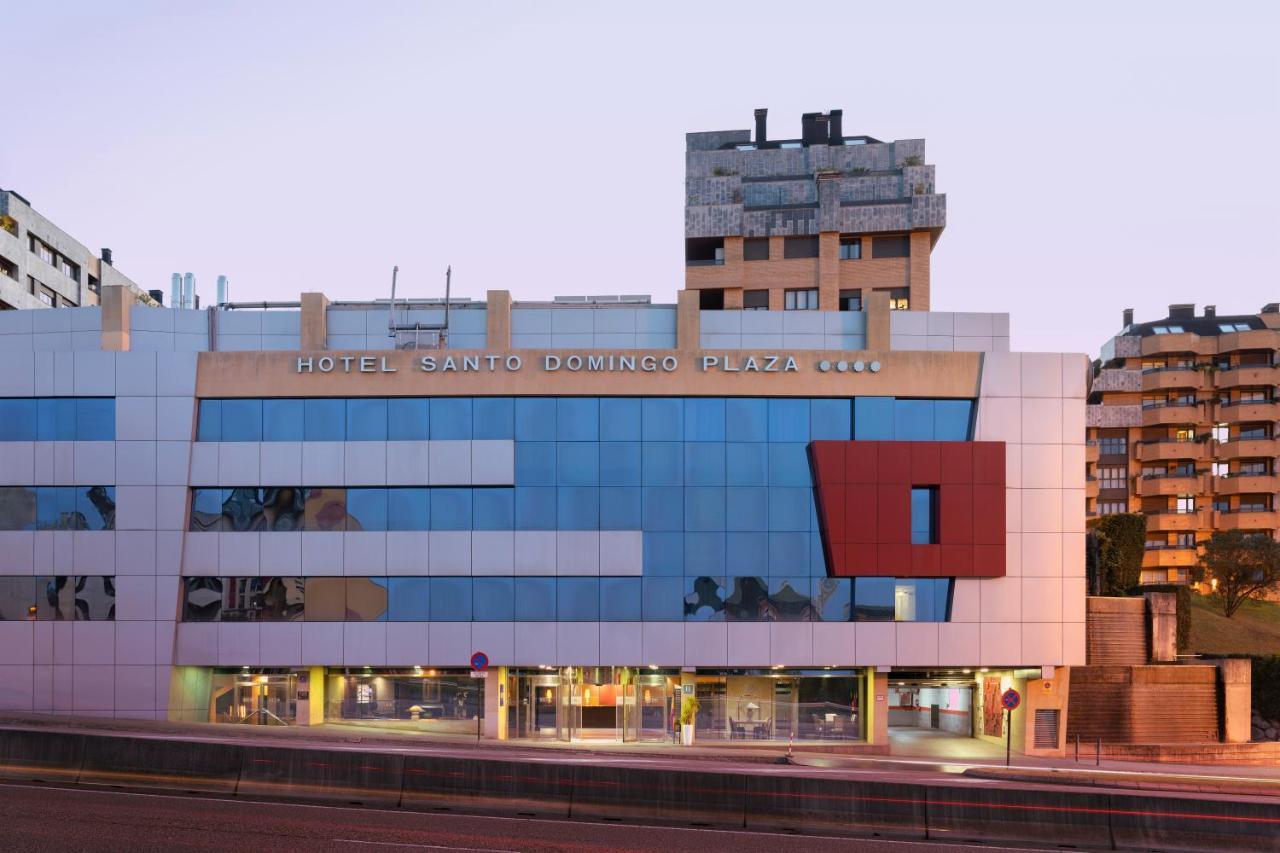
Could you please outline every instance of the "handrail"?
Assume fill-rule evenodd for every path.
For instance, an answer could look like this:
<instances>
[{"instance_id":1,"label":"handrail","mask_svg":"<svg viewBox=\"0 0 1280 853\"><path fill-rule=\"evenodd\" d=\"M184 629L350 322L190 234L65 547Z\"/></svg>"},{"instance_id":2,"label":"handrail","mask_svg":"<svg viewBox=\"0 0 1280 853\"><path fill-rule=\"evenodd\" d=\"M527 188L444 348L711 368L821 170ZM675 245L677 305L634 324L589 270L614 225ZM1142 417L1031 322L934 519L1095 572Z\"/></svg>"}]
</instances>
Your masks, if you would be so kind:
<instances>
[{"instance_id":1,"label":"handrail","mask_svg":"<svg viewBox=\"0 0 1280 853\"><path fill-rule=\"evenodd\" d=\"M238 720L237 723L245 723L257 715L262 715L269 720L274 720L278 725L288 726L289 724L285 721L265 708L258 708ZM267 725L272 724L268 721Z\"/></svg>"}]
</instances>

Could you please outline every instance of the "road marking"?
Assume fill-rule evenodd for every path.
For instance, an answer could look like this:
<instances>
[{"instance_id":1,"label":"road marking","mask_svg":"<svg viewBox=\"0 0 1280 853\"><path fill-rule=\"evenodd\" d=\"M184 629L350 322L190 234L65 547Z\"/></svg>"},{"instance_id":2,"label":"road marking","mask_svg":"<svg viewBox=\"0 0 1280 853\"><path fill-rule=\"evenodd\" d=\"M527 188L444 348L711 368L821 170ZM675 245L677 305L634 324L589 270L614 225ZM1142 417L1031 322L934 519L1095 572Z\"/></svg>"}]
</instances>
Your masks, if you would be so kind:
<instances>
[{"instance_id":1,"label":"road marking","mask_svg":"<svg viewBox=\"0 0 1280 853\"><path fill-rule=\"evenodd\" d=\"M479 848L446 846L421 843L389 842L366 840L335 838L334 842L341 843L382 846L458 851L467 851L467 853L520 853L520 851L509 850L497 848Z\"/></svg>"}]
</instances>

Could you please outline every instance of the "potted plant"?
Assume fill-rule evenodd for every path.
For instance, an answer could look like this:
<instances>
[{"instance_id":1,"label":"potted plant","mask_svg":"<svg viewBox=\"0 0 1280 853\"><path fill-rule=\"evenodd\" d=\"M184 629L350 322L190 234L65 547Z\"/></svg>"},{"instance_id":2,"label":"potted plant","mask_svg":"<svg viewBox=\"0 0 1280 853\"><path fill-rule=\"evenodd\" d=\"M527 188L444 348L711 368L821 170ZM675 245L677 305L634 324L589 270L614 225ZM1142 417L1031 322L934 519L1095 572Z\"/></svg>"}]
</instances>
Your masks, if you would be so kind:
<instances>
[{"instance_id":1,"label":"potted plant","mask_svg":"<svg viewBox=\"0 0 1280 853\"><path fill-rule=\"evenodd\" d=\"M699 701L694 695L685 695L682 701L679 717L679 722L681 726L681 741L683 746L692 746L694 742L696 715L701 706Z\"/></svg>"}]
</instances>

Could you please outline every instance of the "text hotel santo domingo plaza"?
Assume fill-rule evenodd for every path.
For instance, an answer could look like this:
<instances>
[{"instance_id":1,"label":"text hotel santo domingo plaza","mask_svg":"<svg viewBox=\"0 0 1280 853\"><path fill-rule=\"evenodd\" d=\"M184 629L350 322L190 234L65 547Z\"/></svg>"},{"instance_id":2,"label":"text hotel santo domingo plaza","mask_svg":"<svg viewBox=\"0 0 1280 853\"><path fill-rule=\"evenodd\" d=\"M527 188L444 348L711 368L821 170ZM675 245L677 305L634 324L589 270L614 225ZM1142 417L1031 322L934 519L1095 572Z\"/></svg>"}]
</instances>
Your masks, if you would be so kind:
<instances>
[{"instance_id":1,"label":"text hotel santo domingo plaza","mask_svg":"<svg viewBox=\"0 0 1280 853\"><path fill-rule=\"evenodd\" d=\"M1050 754L1061 747L1071 666L1085 663L1085 398L1089 362L1083 354L1010 353L1008 315L930 312L929 254L946 221L923 141L843 136L839 112L804 116L802 138L767 141L762 110L755 130L687 135L687 283L674 306L629 296L517 302L506 289L452 304L445 336L443 301L331 303L319 292L275 308L176 309L139 304L127 286L102 286L101 305L0 313L0 707L19 711L214 722L358 723L509 738L670 740L674 709L689 692L701 700L696 733L704 739L886 741L889 724L918 724L985 738L999 734L998 695L1012 685L1025 696L1013 746ZM479 650L491 662L484 678L471 677L468 660Z\"/></svg>"}]
</instances>

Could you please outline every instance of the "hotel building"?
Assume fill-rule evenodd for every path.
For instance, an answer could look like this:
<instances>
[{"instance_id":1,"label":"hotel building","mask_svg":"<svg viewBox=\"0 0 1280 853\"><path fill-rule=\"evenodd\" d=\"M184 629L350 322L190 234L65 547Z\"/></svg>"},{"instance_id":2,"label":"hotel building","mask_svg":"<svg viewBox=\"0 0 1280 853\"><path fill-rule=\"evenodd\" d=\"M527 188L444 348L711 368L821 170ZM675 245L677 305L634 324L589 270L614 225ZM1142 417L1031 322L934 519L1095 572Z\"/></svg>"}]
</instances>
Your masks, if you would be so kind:
<instances>
[{"instance_id":1,"label":"hotel building","mask_svg":"<svg viewBox=\"0 0 1280 853\"><path fill-rule=\"evenodd\" d=\"M6 365L0 388L0 707L37 712L221 722L366 724L507 738L671 740L673 718L685 695L699 698L699 739L887 742L890 723L996 739L1005 733L998 695L1012 685L1025 696L1013 719L1013 748L1050 754L1062 748L1070 667L1085 663L1084 419L1089 363L1084 355L1009 352L1007 315L927 312L927 246L942 228L939 203L927 225L901 221L911 257L840 259L839 284L862 283L860 301L832 302L836 279L817 277L817 299L790 300L766 275L740 290L768 289L769 307L747 312L729 283L713 309L699 281L668 306L633 297L517 302L503 289L449 308L437 304L331 303L315 292L284 308L187 310L136 305L125 288L104 288L102 306L57 312L75 329L99 335L96 350L47 349L29 311L0 313ZM811 173L854 148L882 171L907 171L894 149L923 153L923 143L843 143L838 132L791 147L726 154L784 158L788 173ZM693 135L691 164L718 135L736 147L739 133ZM770 253L787 228L762 216ZM482 678L468 672L477 651L489 662ZM863 237L874 247L882 223L873 217ZM776 276L792 282L784 256Z\"/></svg>"}]
</instances>

